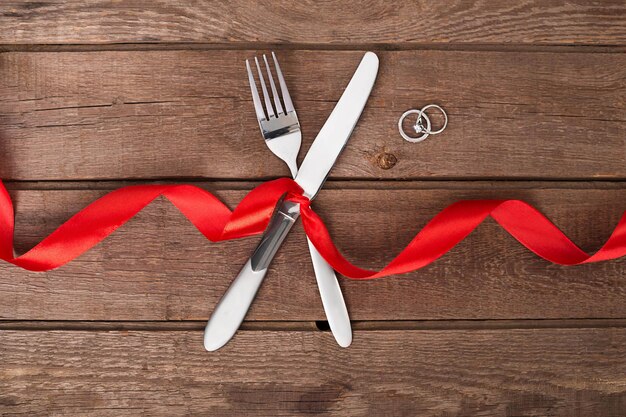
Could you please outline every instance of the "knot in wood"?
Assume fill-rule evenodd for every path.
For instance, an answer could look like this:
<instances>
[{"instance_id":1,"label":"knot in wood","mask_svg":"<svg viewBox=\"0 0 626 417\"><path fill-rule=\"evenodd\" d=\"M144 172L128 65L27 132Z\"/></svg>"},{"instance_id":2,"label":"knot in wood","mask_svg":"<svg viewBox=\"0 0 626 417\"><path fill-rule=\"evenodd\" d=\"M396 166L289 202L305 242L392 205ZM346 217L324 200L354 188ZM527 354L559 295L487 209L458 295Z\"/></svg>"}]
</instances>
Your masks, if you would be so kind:
<instances>
[{"instance_id":1,"label":"knot in wood","mask_svg":"<svg viewBox=\"0 0 626 417\"><path fill-rule=\"evenodd\" d=\"M397 163L397 159L395 155L394 155L390 153L384 152L380 154L379 154L377 158L377 163L380 168L386 170L393 168Z\"/></svg>"}]
</instances>

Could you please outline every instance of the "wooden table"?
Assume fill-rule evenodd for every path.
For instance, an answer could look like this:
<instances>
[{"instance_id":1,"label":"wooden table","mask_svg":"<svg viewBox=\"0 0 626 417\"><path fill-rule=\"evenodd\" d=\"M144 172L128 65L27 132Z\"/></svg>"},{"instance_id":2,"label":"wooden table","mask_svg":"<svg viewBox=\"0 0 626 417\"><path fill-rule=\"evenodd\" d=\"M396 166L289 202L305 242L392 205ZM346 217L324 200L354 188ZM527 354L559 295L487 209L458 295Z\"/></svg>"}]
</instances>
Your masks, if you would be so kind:
<instances>
[{"instance_id":1,"label":"wooden table","mask_svg":"<svg viewBox=\"0 0 626 417\"><path fill-rule=\"evenodd\" d=\"M257 183L289 174L285 166L267 151L257 129L243 59L271 50L277 52L303 126L303 156L343 90L364 50L376 50L381 62L379 78L361 120L314 206L349 259L364 267L380 267L390 260L434 214L458 199L521 198L537 206L587 251L598 249L626 208L626 53L626 4L622 1L411 1L327 2L89 1L62 1L4 1L0 6L0 172L16 202L18 251L26 251L90 201L125 184L190 182L215 193L232 207ZM204 322L257 241L253 238L212 245L167 202L159 200L89 253L50 273L29 273L4 263L0 265L0 415L127 415L296 416L626 416L626 281L624 260L578 267L558 267L535 257L490 220L438 262L415 273L367 282L340 280L353 321L355 343L348 349L339 348L328 331L300 225L279 253L242 329L223 350L207 354L201 345ZM444 106L451 120L445 133L418 145L404 142L395 126L401 112L433 102Z\"/></svg>"}]
</instances>

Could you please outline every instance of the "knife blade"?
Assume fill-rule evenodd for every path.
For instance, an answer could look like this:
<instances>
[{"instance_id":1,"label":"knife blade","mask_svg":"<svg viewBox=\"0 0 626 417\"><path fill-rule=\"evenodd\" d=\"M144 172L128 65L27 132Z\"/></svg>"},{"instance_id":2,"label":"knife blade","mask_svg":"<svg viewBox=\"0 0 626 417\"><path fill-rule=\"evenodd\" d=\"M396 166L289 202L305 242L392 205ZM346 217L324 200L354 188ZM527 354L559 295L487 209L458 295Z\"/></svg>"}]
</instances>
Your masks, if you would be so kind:
<instances>
[{"instance_id":1,"label":"knife blade","mask_svg":"<svg viewBox=\"0 0 626 417\"><path fill-rule=\"evenodd\" d=\"M378 57L372 52L367 52L363 58L354 75L334 109L318 134L301 165L295 180L303 189L306 197L313 199L325 181L327 176L339 155L347 143L347 141L359 118L373 86L378 71Z\"/></svg>"},{"instance_id":2,"label":"knife blade","mask_svg":"<svg viewBox=\"0 0 626 417\"><path fill-rule=\"evenodd\" d=\"M279 205L254 253L227 290L213 312L205 328L204 339L204 346L207 351L213 351L222 347L233 337L244 318L266 274L271 261L300 214L299 204L284 200ZM304 195L312 200L322 186L336 160L346 144L363 110L375 82L379 64L377 56L372 52L367 52L362 59L356 71L331 114L318 134L306 156L295 179L304 191Z\"/></svg>"}]
</instances>

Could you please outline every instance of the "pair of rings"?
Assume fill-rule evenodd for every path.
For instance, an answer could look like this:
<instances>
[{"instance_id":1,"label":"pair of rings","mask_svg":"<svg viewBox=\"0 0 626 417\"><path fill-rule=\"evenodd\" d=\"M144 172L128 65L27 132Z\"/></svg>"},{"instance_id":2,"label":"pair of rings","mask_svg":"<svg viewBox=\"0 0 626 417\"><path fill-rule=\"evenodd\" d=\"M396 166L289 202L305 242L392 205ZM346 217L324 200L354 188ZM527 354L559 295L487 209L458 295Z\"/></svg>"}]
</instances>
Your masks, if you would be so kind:
<instances>
[{"instance_id":1,"label":"pair of rings","mask_svg":"<svg viewBox=\"0 0 626 417\"><path fill-rule=\"evenodd\" d=\"M421 110L413 109L409 110L403 113L399 120L398 125L399 132L404 139L410 142L415 143L421 142L431 135L436 135L442 133L445 129L447 127L448 119L446 112L439 106L435 104L429 104L420 109ZM440 111L444 117L444 123L442 127L435 131L430 130L432 126L429 116L424 112L430 108L434 108ZM421 134L421 136L415 137L411 137L405 133L402 125L405 118L412 114L417 114L417 120L413 128L417 134Z\"/></svg>"}]
</instances>

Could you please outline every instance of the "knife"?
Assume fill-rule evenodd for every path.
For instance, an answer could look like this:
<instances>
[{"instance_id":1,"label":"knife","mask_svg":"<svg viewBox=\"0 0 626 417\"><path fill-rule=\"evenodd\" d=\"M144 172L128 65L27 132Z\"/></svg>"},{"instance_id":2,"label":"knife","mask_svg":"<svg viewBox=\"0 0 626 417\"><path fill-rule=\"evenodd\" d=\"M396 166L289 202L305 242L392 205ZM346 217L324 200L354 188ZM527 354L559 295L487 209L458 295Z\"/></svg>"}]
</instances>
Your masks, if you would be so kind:
<instances>
[{"instance_id":1,"label":"knife","mask_svg":"<svg viewBox=\"0 0 626 417\"><path fill-rule=\"evenodd\" d=\"M243 320L267 272L268 267L283 241L300 214L299 204L289 201L282 201L270 221L265 233L250 259L246 263L215 308L205 328L204 339L204 346L207 351L214 351L222 347L233 337ZM295 180L303 190L305 196L312 200L321 188L337 158L345 146L363 110L374 84L378 70L378 57L372 52L366 52L340 99L314 141L301 165Z\"/></svg>"}]
</instances>

